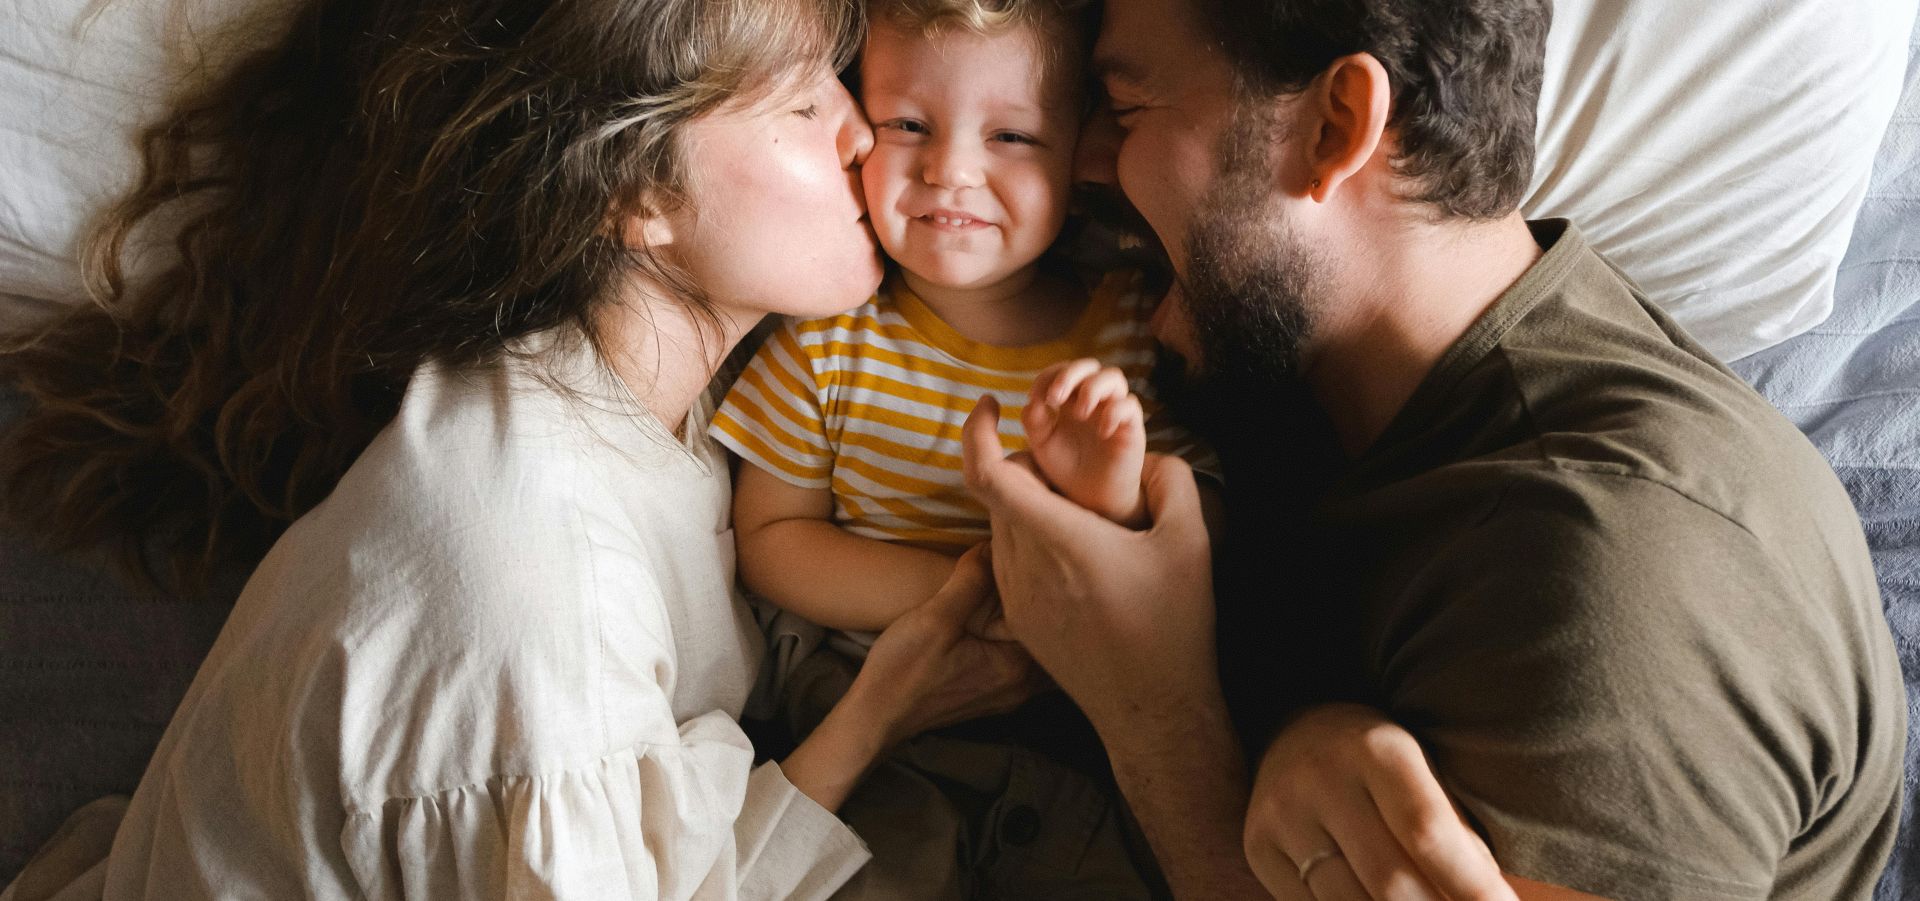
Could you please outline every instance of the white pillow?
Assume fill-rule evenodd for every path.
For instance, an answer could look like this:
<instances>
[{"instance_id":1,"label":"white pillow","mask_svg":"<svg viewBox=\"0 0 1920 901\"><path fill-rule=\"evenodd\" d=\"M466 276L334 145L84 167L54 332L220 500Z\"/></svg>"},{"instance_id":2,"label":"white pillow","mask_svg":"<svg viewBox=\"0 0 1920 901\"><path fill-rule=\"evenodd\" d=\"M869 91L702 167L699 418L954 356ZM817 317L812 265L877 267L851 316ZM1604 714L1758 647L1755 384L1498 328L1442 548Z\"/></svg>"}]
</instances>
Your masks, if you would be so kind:
<instances>
[{"instance_id":1,"label":"white pillow","mask_svg":"<svg viewBox=\"0 0 1920 901\"><path fill-rule=\"evenodd\" d=\"M1820 324L1832 309L1835 272L1846 251L1875 155L1902 86L1915 0L1556 0L1541 101L1536 172L1524 209L1530 217L1570 217L1592 241L1710 350L1729 361L1773 345Z\"/></svg>"},{"instance_id":2,"label":"white pillow","mask_svg":"<svg viewBox=\"0 0 1920 901\"><path fill-rule=\"evenodd\" d=\"M1524 207L1531 216L1567 216L1709 347L1729 360L1771 345L1818 324L1831 308L1833 275L1847 245L1876 147L1898 94L1915 0L1859 0L1837 5L1804 0L1557 0L1542 98L1536 178ZM138 126L160 114L166 95L181 83L180 48L228 45L234 33L259 34L264 29L236 22L245 12L269 23L299 0L5 0L0 3L0 293L64 300L78 297L77 240L89 216L132 183L138 164L133 142Z\"/></svg>"},{"instance_id":3,"label":"white pillow","mask_svg":"<svg viewBox=\"0 0 1920 901\"><path fill-rule=\"evenodd\" d=\"M293 8L288 0L0 0L0 293L62 301L81 298L77 244L90 217L133 185L140 169L136 145L139 128L159 118L173 92L218 69L237 52L259 44L260 23L284 24ZM18 317L18 309L0 309L0 324ZM0 304L18 303L0 296Z\"/></svg>"}]
</instances>

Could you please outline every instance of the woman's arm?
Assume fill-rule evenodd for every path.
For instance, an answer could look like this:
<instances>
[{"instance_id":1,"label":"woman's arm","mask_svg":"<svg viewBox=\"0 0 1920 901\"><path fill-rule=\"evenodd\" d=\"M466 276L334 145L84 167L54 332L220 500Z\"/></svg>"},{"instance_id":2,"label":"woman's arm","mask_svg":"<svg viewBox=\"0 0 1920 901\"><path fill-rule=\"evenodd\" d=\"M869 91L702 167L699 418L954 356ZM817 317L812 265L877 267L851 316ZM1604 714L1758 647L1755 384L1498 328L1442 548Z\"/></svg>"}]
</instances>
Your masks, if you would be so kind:
<instances>
[{"instance_id":1,"label":"woman's arm","mask_svg":"<svg viewBox=\"0 0 1920 901\"><path fill-rule=\"evenodd\" d=\"M789 611L828 628L851 630L879 630L934 595L955 571L953 559L937 552L853 535L831 521L832 501L830 490L797 487L746 461L739 468L733 510L740 573L747 588Z\"/></svg>"}]
</instances>

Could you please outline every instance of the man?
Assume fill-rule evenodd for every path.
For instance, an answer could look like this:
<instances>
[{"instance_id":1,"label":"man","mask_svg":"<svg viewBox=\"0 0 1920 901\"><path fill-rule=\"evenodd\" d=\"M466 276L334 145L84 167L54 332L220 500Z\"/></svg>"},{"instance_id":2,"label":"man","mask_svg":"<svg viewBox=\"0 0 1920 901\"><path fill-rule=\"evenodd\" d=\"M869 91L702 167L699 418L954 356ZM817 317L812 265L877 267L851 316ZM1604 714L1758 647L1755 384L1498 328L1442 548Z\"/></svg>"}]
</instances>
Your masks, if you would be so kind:
<instances>
[{"instance_id":1,"label":"man","mask_svg":"<svg viewBox=\"0 0 1920 901\"><path fill-rule=\"evenodd\" d=\"M1106 743L1119 781L1179 895L1210 898L1256 895L1248 870L1280 898L1412 897L1866 899L1894 840L1905 717L1900 679L1857 517L1825 462L1783 418L1684 335L1564 222L1526 223L1515 210L1527 182L1548 12L1543 0L1108 0L1096 57L1123 137L1112 163L1118 183L1165 244L1177 278L1156 323L1164 344L1189 360L1187 397L1215 424L1229 485L1229 543L1220 551L1218 626L1208 543L1184 468L1157 460L1145 475L1155 526L1140 534L1109 527L1048 492L1031 470L999 457L990 402L969 422L969 483L994 514L992 557L1010 628L1088 714ZM1250 790L1240 744L1263 760ZM1462 822L1470 823L1506 876L1502 881Z\"/></svg>"}]
</instances>

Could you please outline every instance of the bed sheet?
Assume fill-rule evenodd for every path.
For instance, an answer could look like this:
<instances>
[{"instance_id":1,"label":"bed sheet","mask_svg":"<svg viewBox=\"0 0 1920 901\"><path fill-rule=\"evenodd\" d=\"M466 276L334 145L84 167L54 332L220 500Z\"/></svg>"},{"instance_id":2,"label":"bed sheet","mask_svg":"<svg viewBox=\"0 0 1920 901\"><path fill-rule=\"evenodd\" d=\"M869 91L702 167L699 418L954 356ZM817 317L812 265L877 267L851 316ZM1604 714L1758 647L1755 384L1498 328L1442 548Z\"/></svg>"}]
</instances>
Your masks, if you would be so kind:
<instances>
[{"instance_id":1,"label":"bed sheet","mask_svg":"<svg viewBox=\"0 0 1920 901\"><path fill-rule=\"evenodd\" d=\"M1876 159L1874 174L1847 253L1838 271L1833 313L1822 325L1785 343L1735 362L1733 367L1803 429L1834 465L1862 517L1907 684L1909 719L1905 803L1898 846L1876 894L1877 901L1920 897L1920 732L1920 21L1915 22L1904 92Z\"/></svg>"}]
</instances>

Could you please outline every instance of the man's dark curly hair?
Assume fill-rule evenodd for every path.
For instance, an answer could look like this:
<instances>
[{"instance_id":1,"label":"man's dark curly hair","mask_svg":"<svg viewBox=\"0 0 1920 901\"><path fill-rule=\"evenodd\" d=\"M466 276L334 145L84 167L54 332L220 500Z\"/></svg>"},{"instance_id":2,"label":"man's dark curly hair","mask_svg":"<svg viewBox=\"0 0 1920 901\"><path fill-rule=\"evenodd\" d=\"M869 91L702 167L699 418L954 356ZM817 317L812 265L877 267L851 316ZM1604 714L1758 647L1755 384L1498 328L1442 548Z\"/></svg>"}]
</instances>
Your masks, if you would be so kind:
<instances>
[{"instance_id":1,"label":"man's dark curly hair","mask_svg":"<svg viewBox=\"0 0 1920 901\"><path fill-rule=\"evenodd\" d=\"M1537 102L1542 80L1544 47L1551 17L1551 0L1201 0L1208 26L1225 47L1238 74L1254 88L1273 94L1302 91L1337 58L1361 52L1373 55L1387 71L1391 90L1389 128L1397 138L1394 168L1417 188L1409 199L1434 206L1443 216L1483 220L1501 217L1516 209L1532 175Z\"/></svg>"}]
</instances>

